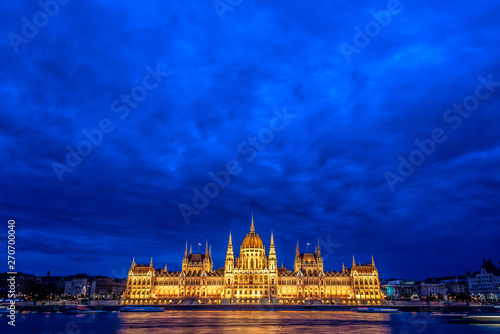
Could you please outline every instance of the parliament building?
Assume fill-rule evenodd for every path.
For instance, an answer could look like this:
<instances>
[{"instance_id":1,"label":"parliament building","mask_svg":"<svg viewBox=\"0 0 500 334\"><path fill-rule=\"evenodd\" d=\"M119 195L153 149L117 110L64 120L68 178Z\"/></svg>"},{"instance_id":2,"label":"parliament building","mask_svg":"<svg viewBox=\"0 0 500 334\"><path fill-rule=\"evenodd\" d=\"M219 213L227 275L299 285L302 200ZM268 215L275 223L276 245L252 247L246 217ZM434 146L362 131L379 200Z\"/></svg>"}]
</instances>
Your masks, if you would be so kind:
<instances>
[{"instance_id":1,"label":"parliament building","mask_svg":"<svg viewBox=\"0 0 500 334\"><path fill-rule=\"evenodd\" d=\"M136 264L134 260L128 273L127 285L122 300L122 304L129 305L204 304L322 304L379 305L382 298L378 273L373 258L369 264L356 264L353 257L352 268L346 268L342 264L342 271L324 271L319 242L314 253L300 253L298 242L296 247L293 271L278 266L272 231L271 236L268 257L262 240L255 231L253 216L250 231L246 236L240 246L239 256L235 257L232 240L230 232L224 267L213 271L211 248L207 244L204 253L194 253L186 247L182 261L182 271L168 271L166 267L154 269L152 258L149 265Z\"/></svg>"}]
</instances>

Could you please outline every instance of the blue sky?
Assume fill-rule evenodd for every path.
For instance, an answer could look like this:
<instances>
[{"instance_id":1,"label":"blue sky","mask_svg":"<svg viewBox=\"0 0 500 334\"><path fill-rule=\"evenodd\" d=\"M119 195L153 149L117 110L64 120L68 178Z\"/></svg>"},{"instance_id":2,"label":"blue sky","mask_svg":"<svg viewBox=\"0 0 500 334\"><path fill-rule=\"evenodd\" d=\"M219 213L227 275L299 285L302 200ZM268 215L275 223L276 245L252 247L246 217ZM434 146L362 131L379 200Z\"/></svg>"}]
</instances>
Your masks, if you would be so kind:
<instances>
[{"instance_id":1,"label":"blue sky","mask_svg":"<svg viewBox=\"0 0 500 334\"><path fill-rule=\"evenodd\" d=\"M1 83L0 111L2 175L0 187L0 209L6 226L0 240L5 245L8 219L16 219L17 270L37 274L71 274L79 272L123 277L135 255L137 262L148 262L152 255L156 265L179 271L186 240L197 250L197 243L211 242L216 269L223 264L230 229L237 249L248 230L253 211L256 229L267 246L273 229L279 262L292 269L296 240L304 251L319 239L327 270L340 270L343 262L370 262L372 253L383 277L421 278L446 275L463 275L480 267L483 256L499 262L500 138L498 115L500 104L500 4L494 1L472 1L458 4L447 1L318 1L313 3L281 1L170 1L41 1L1 3Z\"/></svg>"}]
</instances>

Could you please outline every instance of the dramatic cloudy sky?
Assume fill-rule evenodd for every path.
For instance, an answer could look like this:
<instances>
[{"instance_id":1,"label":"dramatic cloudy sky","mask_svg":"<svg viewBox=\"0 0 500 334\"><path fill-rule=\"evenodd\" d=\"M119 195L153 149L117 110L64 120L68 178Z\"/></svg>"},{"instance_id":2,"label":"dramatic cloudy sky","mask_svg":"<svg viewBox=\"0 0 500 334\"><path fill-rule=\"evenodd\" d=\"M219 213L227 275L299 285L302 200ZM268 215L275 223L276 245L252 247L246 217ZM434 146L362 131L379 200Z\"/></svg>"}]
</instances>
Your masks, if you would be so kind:
<instances>
[{"instance_id":1,"label":"dramatic cloudy sky","mask_svg":"<svg viewBox=\"0 0 500 334\"><path fill-rule=\"evenodd\" d=\"M382 277L424 278L433 276L458 275L478 269L484 256L500 262L500 175L500 136L498 116L500 109L500 4L496 1L470 1L466 2L401 0L400 5L381 1L220 1L215 9L212 1L85 1L73 0L44 12L36 1L13 1L0 3L1 15L0 157L2 162L0 183L1 241L5 247L8 218L16 220L17 270L30 273L125 275L133 256L137 262L148 262L152 255L156 267L167 263L170 270L178 270L187 240L195 251L208 240L212 245L215 267L222 267L230 229L236 250L248 231L253 211L256 229L267 246L273 229L279 262L292 269L297 239L303 252L319 240L327 270L340 270L343 262L369 262L373 253ZM193 203L194 190L203 192L213 173L226 170L228 162L233 173L227 186L210 198ZM85 131L94 134L91 153L78 160L72 152L87 150ZM416 152L416 140L426 145L427 154ZM408 159L419 166L409 171Z\"/></svg>"}]
</instances>

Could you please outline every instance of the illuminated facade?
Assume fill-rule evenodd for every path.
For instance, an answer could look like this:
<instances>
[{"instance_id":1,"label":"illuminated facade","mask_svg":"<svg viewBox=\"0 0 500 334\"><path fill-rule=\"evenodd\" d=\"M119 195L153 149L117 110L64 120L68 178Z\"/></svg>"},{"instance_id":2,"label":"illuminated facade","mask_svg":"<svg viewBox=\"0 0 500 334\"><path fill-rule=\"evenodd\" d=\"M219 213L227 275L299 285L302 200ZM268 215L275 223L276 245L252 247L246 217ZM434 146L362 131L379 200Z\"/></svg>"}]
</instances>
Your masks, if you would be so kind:
<instances>
[{"instance_id":1,"label":"illuminated facade","mask_svg":"<svg viewBox=\"0 0 500 334\"><path fill-rule=\"evenodd\" d=\"M252 216L251 228L241 244L238 258L234 254L231 234L230 232L224 267L214 271L210 247L206 244L205 253L192 253L192 249L188 252L186 245L181 272L168 271L166 265L164 269L154 269L152 258L149 265L136 265L134 259L128 274L127 285L122 300L122 304L191 304L195 303L212 304L244 304L248 303L271 304L293 304L316 303L346 304L355 305L360 304L377 305L383 297L380 290L379 276L373 260L368 264L356 264L353 257L352 268L346 268L342 264L342 271L324 271L319 243L314 253L300 253L297 242L293 271L277 267L277 258L272 231L268 257L262 240L255 230Z\"/></svg>"}]
</instances>

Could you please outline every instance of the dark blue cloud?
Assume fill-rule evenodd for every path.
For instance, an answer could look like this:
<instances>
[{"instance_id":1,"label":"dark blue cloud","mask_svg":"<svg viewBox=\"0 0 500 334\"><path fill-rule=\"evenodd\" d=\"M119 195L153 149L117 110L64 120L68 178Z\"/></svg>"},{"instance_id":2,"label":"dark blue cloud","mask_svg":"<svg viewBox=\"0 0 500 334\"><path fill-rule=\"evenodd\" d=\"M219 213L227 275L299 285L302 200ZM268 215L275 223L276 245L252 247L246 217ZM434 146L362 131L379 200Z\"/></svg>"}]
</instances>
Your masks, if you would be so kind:
<instances>
[{"instance_id":1,"label":"dark blue cloud","mask_svg":"<svg viewBox=\"0 0 500 334\"><path fill-rule=\"evenodd\" d=\"M475 94L481 77L500 81L500 24L495 14L500 10L498 3L474 1L458 5L445 2L400 1L400 12L348 61L340 48L341 42L355 46L356 26L362 30L374 19L371 11L387 10L387 1L292 3L284 1L243 2L220 18L211 2L189 2L71 1L64 5L30 38L23 35L24 16L31 23L41 9L37 3L25 1L2 5L1 69L0 134L2 169L0 209L5 219L17 219L19 270L43 275L47 269L60 274L81 272L122 276L134 255L144 263L153 255L156 264L179 270L186 240L195 245L210 240L217 268L223 263L230 228L237 245L249 229L250 216L253 211L257 230L267 245L273 229L280 263L292 268L296 240L304 247L320 238L327 269L337 270L355 254L358 261L368 261L373 253L383 276L423 277L466 273L477 268L482 257L498 255L499 186L498 169L500 158L497 114L500 109L500 86L491 86L492 92L455 130L443 117L447 109ZM178 204L193 206L193 188L201 189L212 180L208 173L224 170L229 161L238 161L242 171L186 224ZM392 193L384 175L388 171L398 176L399 155L407 159L417 147L414 140L427 140L438 127L448 136L403 183L396 182ZM67 145L75 150L86 137L82 132L98 129L102 119L109 119L113 128L71 172L64 173L60 183L52 166L54 161L66 165ZM275 123L273 109L284 110L296 116L249 160L250 140ZM133 108L123 97L139 93L149 68L170 73ZM128 117L113 107L116 100L128 109Z\"/></svg>"}]
</instances>

